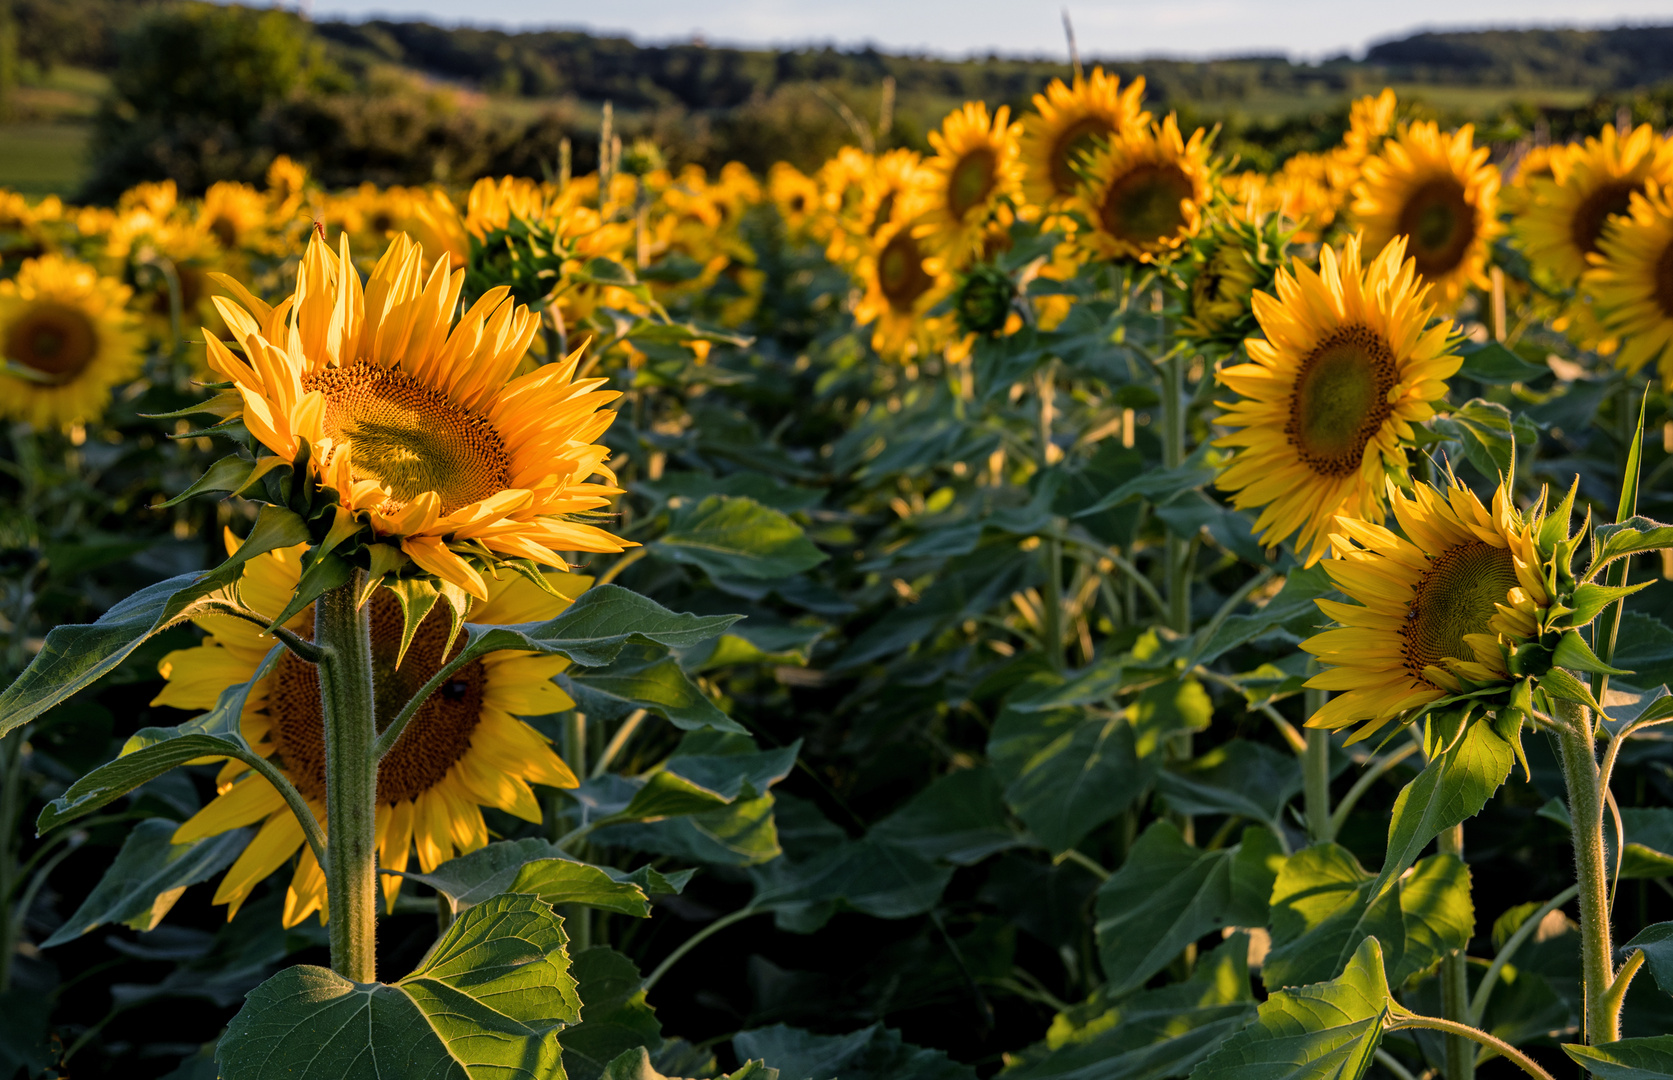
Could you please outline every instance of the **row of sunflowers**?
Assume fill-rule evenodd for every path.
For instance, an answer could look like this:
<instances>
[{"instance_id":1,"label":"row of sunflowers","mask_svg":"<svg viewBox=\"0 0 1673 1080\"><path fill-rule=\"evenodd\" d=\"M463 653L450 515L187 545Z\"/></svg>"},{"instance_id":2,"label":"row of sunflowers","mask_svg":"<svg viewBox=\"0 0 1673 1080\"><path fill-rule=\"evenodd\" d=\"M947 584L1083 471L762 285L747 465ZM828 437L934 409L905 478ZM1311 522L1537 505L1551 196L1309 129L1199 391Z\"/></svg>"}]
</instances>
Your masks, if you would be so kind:
<instances>
[{"instance_id":1,"label":"row of sunflowers","mask_svg":"<svg viewBox=\"0 0 1673 1080\"><path fill-rule=\"evenodd\" d=\"M377 920L414 915L414 887L438 893L442 958L498 948L484 919L528 917L562 987L571 957L615 927L685 887L691 862L748 875L755 894L679 944L624 957L640 999L711 933L771 911L781 932L821 931L838 909L885 921L928 916L961 987L978 985L942 914L1036 927L1050 963L981 977L1049 1016L996 1059L1018 1078L1123 1074L1109 1060L1195 1033L1158 1076L1233 1077L1251 1052L1340 1065L1337 1075L1472 1077L1479 1045L1539 1078L1563 1037L1626 1068L1668 1050L1620 1019L1647 945L1616 966L1602 826L1618 750L1673 713L1613 662L1631 558L1673 546L1673 530L1632 513L1666 500L1640 478L1650 365L1673 378L1673 142L1644 125L1560 146L1489 147L1405 110L1390 90L1353 103L1341 145L1253 173L1098 69L1046 87L1022 117L968 102L930 134L930 152L845 150L814 172L668 169L650 144L630 145L592 176L327 192L282 158L261 187L220 182L194 200L167 182L137 185L110 209L0 195L0 412L86 470L88 442L120 443L146 421L204 456L214 435L241 445L164 507L227 491L251 506L175 523L177 540L209 538L227 562L144 590L161 614L144 634L68 626L30 644L30 585L5 629L36 660L0 704L0 733L28 724L169 625L190 618L204 634L150 660L164 684L148 707L198 714L179 729L146 728L82 781L42 780L52 822L111 803L178 737L218 739L159 767L217 761L211 797L158 825L162 852L220 852L142 906L150 930L189 884L220 874L213 904L325 931L342 986L374 981ZM1497 791L1526 802L1511 767L1565 795L1580 881L1547 903L1520 853L1484 855L1520 870L1472 885L1461 831ZM592 984L501 1035L543 1075L615 1076L665 1045L614 1014L584 1038ZM881 727L919 732L937 764L906 810L858 814L833 790L867 790L843 756ZM220 1075L264 1077L313 1053L292 998L258 989L220 1041ZM986 886L944 901L955 873L986 873L1019 850L1037 874L1081 873L1073 919L1007 916ZM370 698L360 811L336 762L354 633ZM1645 881L1673 869L1673 810L1641 804L1618 826ZM841 732L803 796L770 795L799 759L805 712ZM1573 931L1583 970L1507 966L1516 948ZM1577 499L1610 510L1616 523L1592 530L1592 565L1575 571ZM1655 749L1622 758L1651 804L1664 778ZM1388 826L1380 875L1343 845ZM1516 1028L1508 989L1539 997L1541 1030ZM1502 906L1485 977L1474 911ZM1351 1037L1309 1012L1308 992L1341 1006ZM110 917L76 914L47 943L76 939ZM736 1037L739 1064L790 1044ZM1213 1007L1213 1024L1142 1019ZM547 862L599 871L584 889Z\"/></svg>"}]
</instances>

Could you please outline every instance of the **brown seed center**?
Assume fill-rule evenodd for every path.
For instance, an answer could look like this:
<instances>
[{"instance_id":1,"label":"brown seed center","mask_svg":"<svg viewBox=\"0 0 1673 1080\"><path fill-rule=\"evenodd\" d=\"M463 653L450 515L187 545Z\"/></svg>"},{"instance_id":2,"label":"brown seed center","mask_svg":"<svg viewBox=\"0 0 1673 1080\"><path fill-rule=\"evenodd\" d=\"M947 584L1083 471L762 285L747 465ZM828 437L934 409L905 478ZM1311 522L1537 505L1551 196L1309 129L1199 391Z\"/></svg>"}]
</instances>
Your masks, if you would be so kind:
<instances>
[{"instance_id":1,"label":"brown seed center","mask_svg":"<svg viewBox=\"0 0 1673 1080\"><path fill-rule=\"evenodd\" d=\"M1570 222L1571 240L1580 251L1588 254L1598 250L1598 242L1609 216L1628 212L1631 195L1644 189L1641 182L1623 179L1602 184L1582 199Z\"/></svg>"},{"instance_id":2,"label":"brown seed center","mask_svg":"<svg viewBox=\"0 0 1673 1080\"><path fill-rule=\"evenodd\" d=\"M1445 176L1427 182L1416 191L1401 209L1397 230L1408 237L1408 255L1414 259L1419 273L1429 280L1443 276L1462 264L1477 233L1475 211L1467 200L1464 187L1455 177Z\"/></svg>"},{"instance_id":3,"label":"brown seed center","mask_svg":"<svg viewBox=\"0 0 1673 1080\"><path fill-rule=\"evenodd\" d=\"M1171 164L1137 166L1117 178L1110 186L1099 207L1099 217L1104 230L1119 239L1143 247L1151 246L1174 236L1186 223L1183 203L1195 194L1190 179L1179 166Z\"/></svg>"},{"instance_id":4,"label":"brown seed center","mask_svg":"<svg viewBox=\"0 0 1673 1080\"><path fill-rule=\"evenodd\" d=\"M354 479L376 479L393 493L385 511L397 510L428 490L438 493L444 515L503 491L510 485L510 459L501 436L487 419L451 403L444 395L400 371L366 363L351 367L329 368L303 378L304 391L321 390L326 400L324 423L327 435L350 446Z\"/></svg>"},{"instance_id":5,"label":"brown seed center","mask_svg":"<svg viewBox=\"0 0 1673 1080\"><path fill-rule=\"evenodd\" d=\"M1664 317L1673 318L1673 242L1669 242L1664 248L1656 262L1654 270L1654 287L1653 296Z\"/></svg>"},{"instance_id":6,"label":"brown seed center","mask_svg":"<svg viewBox=\"0 0 1673 1080\"><path fill-rule=\"evenodd\" d=\"M466 665L428 699L411 720L398 743L379 763L377 788L380 805L409 800L438 784L470 748L470 740L480 718L486 674L481 660ZM318 669L286 651L271 678L267 709L278 760L303 795L323 801L325 795L325 749ZM399 602L385 589L373 595L370 617L373 655L376 728L382 733L411 695L441 668L448 624L439 604L420 625L399 670L393 665L401 637L402 617ZM456 656L463 647L462 635L447 656Z\"/></svg>"},{"instance_id":7,"label":"brown seed center","mask_svg":"<svg viewBox=\"0 0 1673 1080\"><path fill-rule=\"evenodd\" d=\"M968 212L984 202L996 184L998 160L993 150L984 146L970 151L959 160L949 175L947 193L948 206L954 218L962 220Z\"/></svg>"},{"instance_id":8,"label":"brown seed center","mask_svg":"<svg viewBox=\"0 0 1673 1080\"><path fill-rule=\"evenodd\" d=\"M933 284L930 276L923 268L921 252L915 240L903 230L890 239L878 256L877 270L880 289L894 311L909 312L913 304Z\"/></svg>"},{"instance_id":9,"label":"brown seed center","mask_svg":"<svg viewBox=\"0 0 1673 1080\"><path fill-rule=\"evenodd\" d=\"M1097 139L1111 135L1115 129L1104 117L1088 116L1076 121L1059 133L1050 150L1049 165L1053 188L1058 195L1065 196L1073 193L1081 179L1075 168L1095 146Z\"/></svg>"},{"instance_id":10,"label":"brown seed center","mask_svg":"<svg viewBox=\"0 0 1673 1080\"><path fill-rule=\"evenodd\" d=\"M1441 666L1449 659L1470 660L1474 653L1464 641L1465 635L1487 633L1498 604L1506 603L1510 590L1518 584L1511 552L1480 541L1473 541L1454 546L1433 559L1415 587L1401 633L1405 663L1409 674L1422 681L1425 667Z\"/></svg>"},{"instance_id":11,"label":"brown seed center","mask_svg":"<svg viewBox=\"0 0 1673 1080\"><path fill-rule=\"evenodd\" d=\"M86 313L75 307L53 302L37 302L29 307L8 329L4 342L4 359L24 367L35 373L39 383L61 387L72 382L91 364L98 351L97 329Z\"/></svg>"},{"instance_id":12,"label":"brown seed center","mask_svg":"<svg viewBox=\"0 0 1673 1080\"><path fill-rule=\"evenodd\" d=\"M1380 336L1361 324L1340 329L1314 349L1303 361L1292 398L1286 433L1301 459L1318 474L1341 477L1357 471L1363 463L1365 448L1393 410L1386 397L1396 382L1396 362L1390 349Z\"/></svg>"}]
</instances>

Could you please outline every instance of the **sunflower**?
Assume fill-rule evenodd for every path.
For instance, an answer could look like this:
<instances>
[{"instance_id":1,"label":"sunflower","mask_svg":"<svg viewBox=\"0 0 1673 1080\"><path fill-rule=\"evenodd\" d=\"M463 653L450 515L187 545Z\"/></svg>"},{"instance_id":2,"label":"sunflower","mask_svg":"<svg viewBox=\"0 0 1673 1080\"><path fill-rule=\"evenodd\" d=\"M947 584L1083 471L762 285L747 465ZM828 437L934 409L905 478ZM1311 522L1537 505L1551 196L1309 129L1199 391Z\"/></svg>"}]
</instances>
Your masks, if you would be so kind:
<instances>
[{"instance_id":1,"label":"sunflower","mask_svg":"<svg viewBox=\"0 0 1673 1080\"><path fill-rule=\"evenodd\" d=\"M1342 516L1331 539L1336 555L1325 568L1339 589L1358 604L1320 599L1315 603L1341 626L1310 638L1301 645L1327 667L1307 683L1308 688L1342 691L1306 721L1308 726L1335 730L1366 722L1350 741L1362 740L1395 719L1444 698L1510 680L1505 650L1536 639L1551 598L1536 540L1540 514L1519 514L1502 484L1493 497L1491 511L1467 488L1451 478L1444 490L1420 483L1409 497L1390 483L1388 497L1405 539L1380 525Z\"/></svg>"},{"instance_id":2,"label":"sunflower","mask_svg":"<svg viewBox=\"0 0 1673 1080\"><path fill-rule=\"evenodd\" d=\"M1514 153L1503 165L1501 170L1504 178L1499 197L1500 211L1513 217L1523 214L1530 202L1532 181L1553 176L1552 158L1567 152L1568 146L1530 146L1518 153Z\"/></svg>"},{"instance_id":3,"label":"sunflower","mask_svg":"<svg viewBox=\"0 0 1673 1080\"><path fill-rule=\"evenodd\" d=\"M112 388L137 376L143 363L141 334L126 307L132 289L112 278L101 276L94 267L54 253L25 261L14 279L0 282L0 357L5 363L5 392L0 395L0 415L27 421L39 428L65 426L95 419L105 410Z\"/></svg>"},{"instance_id":4,"label":"sunflower","mask_svg":"<svg viewBox=\"0 0 1673 1080\"><path fill-rule=\"evenodd\" d=\"M1536 177L1529 182L1528 206L1514 224L1521 248L1536 268L1547 271L1562 287L1573 287L1587 268L1587 256L1596 251L1605 226L1612 216L1627 213L1633 193L1644 191L1649 180L1665 185L1673 182L1673 146L1645 123L1628 135L1618 135L1614 127L1605 127L1599 135L1550 158L1551 177Z\"/></svg>"},{"instance_id":5,"label":"sunflower","mask_svg":"<svg viewBox=\"0 0 1673 1080\"><path fill-rule=\"evenodd\" d=\"M917 218L929 199L934 174L926 169L919 154L909 149L896 149L877 156L859 182L859 197L852 213L847 218L848 227L835 231L827 246L827 259L841 266L852 268L871 247L880 229L888 223Z\"/></svg>"},{"instance_id":6,"label":"sunflower","mask_svg":"<svg viewBox=\"0 0 1673 1080\"><path fill-rule=\"evenodd\" d=\"M16 262L41 256L56 248L56 243L51 234L51 228L64 218L62 201L56 196L50 196L33 205L21 194L0 188L0 262L12 261Z\"/></svg>"},{"instance_id":7,"label":"sunflower","mask_svg":"<svg viewBox=\"0 0 1673 1080\"><path fill-rule=\"evenodd\" d=\"M1182 137L1175 118L1171 113L1164 121L1111 140L1088 161L1076 201L1090 228L1078 231L1075 239L1091 257L1107 259L1132 258L1149 263L1178 249L1198 231L1213 187L1205 132L1199 128L1187 143Z\"/></svg>"},{"instance_id":8,"label":"sunflower","mask_svg":"<svg viewBox=\"0 0 1673 1080\"><path fill-rule=\"evenodd\" d=\"M798 240L808 235L818 214L820 202L819 183L788 162L778 161L773 164L768 173L767 188L770 199L777 208L790 239Z\"/></svg>"},{"instance_id":9,"label":"sunflower","mask_svg":"<svg viewBox=\"0 0 1673 1080\"><path fill-rule=\"evenodd\" d=\"M1075 167L1101 142L1150 123L1150 114L1142 110L1140 102L1146 83L1140 75L1123 91L1119 76L1107 75L1101 67L1095 67L1089 77L1076 77L1070 85L1057 78L1032 99L1036 111L1023 119L1020 146L1022 190L1029 204L1046 209L1058 209L1071 201L1080 180Z\"/></svg>"},{"instance_id":10,"label":"sunflower","mask_svg":"<svg viewBox=\"0 0 1673 1080\"><path fill-rule=\"evenodd\" d=\"M1276 297L1257 290L1251 306L1265 337L1244 343L1252 362L1224 369L1217 377L1240 400L1219 403L1226 411L1217 422L1234 429L1215 444L1241 448L1216 481L1239 509L1262 508L1255 527L1268 547L1296 534L1298 551L1311 566L1329 550L1327 536L1339 514L1381 523L1384 513L1382 495L1388 474L1404 477L1413 424L1429 419L1462 361L1451 349L1455 341L1449 323L1425 330L1433 313L1426 286L1417 284L1415 262L1404 257L1404 239L1396 236L1369 265L1362 268L1360 239L1348 238L1339 258L1332 248L1322 249L1317 274L1298 260L1275 277Z\"/></svg>"},{"instance_id":11,"label":"sunflower","mask_svg":"<svg viewBox=\"0 0 1673 1080\"><path fill-rule=\"evenodd\" d=\"M260 251L268 248L271 238L268 200L259 192L247 184L223 181L209 186L197 215L197 225L216 238L224 250L231 253L252 249Z\"/></svg>"},{"instance_id":12,"label":"sunflower","mask_svg":"<svg viewBox=\"0 0 1673 1080\"><path fill-rule=\"evenodd\" d=\"M950 269L959 269L978 256L991 216L1000 211L1017 186L1017 126L1009 122L1009 107L1001 106L991 117L985 103L968 102L945 118L940 129L928 137L937 154L926 163L926 208L917 229L931 252L942 257Z\"/></svg>"},{"instance_id":13,"label":"sunflower","mask_svg":"<svg viewBox=\"0 0 1673 1080\"><path fill-rule=\"evenodd\" d=\"M606 379L575 380L580 353L512 379L538 329L538 315L507 302L507 288L490 289L449 329L465 276L441 256L427 277L421 274L421 248L404 235L397 236L362 288L345 234L337 255L315 234L304 255L293 297L273 309L226 276L217 278L242 304L216 300L248 363L206 331L208 363L241 394L243 423L257 440L287 461L299 458L305 440L311 450L307 466L324 488L334 489L341 506L424 570L485 600L489 589L478 567L508 556L564 569L560 551L617 552L625 542L573 516L603 507L620 491L604 462L609 450L595 442L615 416L598 410L619 394L601 389Z\"/></svg>"},{"instance_id":14,"label":"sunflower","mask_svg":"<svg viewBox=\"0 0 1673 1080\"><path fill-rule=\"evenodd\" d=\"M1381 141L1394 130L1397 99L1393 89L1385 87L1380 94L1356 99L1350 106L1348 128L1336 153L1338 162L1357 163L1379 150Z\"/></svg>"},{"instance_id":15,"label":"sunflower","mask_svg":"<svg viewBox=\"0 0 1673 1080\"><path fill-rule=\"evenodd\" d=\"M871 345L881 356L893 359L909 359L927 350L928 336L938 328L940 320L925 318L927 311L947 295L953 286L938 258L927 256L909 220L884 224L875 238L875 250L860 259L856 273L866 292L855 308L855 321L863 326L875 324Z\"/></svg>"},{"instance_id":16,"label":"sunflower","mask_svg":"<svg viewBox=\"0 0 1673 1080\"><path fill-rule=\"evenodd\" d=\"M423 872L489 842L480 807L488 805L538 824L542 811L529 783L574 788L577 778L540 735L516 716L548 715L574 705L550 679L568 666L565 658L518 652L493 652L467 666L423 705L378 769L377 841L381 868L401 872L415 849ZM326 821L324 735L317 669L286 651L250 691L240 721L241 734L259 754L273 759L307 801L323 828ZM220 771L217 797L178 828L174 840L182 844L258 823L258 833L220 882L213 902L228 905L229 920L256 886L303 849L303 829L276 790L241 762L230 761ZM158 668L168 683L151 704L186 709L210 709L225 689L253 679L275 642L257 626L229 616L207 616L195 620L208 636L201 645L168 653ZM443 655L449 636L448 618L437 608L421 623L397 668L403 623L399 600L381 588L370 599L374 667L379 693L377 727L386 728L403 702L464 646L459 640ZM518 574L490 581L487 600L474 608L471 621L489 626L555 618L590 581L575 575L550 575L550 583L565 595L552 596ZM303 545L255 557L246 564L236 590L243 605L267 618L278 616L297 589ZM283 925L293 926L317 910L325 918L326 880L311 850L302 850L286 896ZM306 638L313 630L312 606L286 625ZM402 878L383 877L386 901L393 906ZM229 554L239 544L228 532Z\"/></svg>"},{"instance_id":17,"label":"sunflower","mask_svg":"<svg viewBox=\"0 0 1673 1080\"><path fill-rule=\"evenodd\" d=\"M1433 285L1439 311L1454 311L1470 286L1486 287L1485 269L1491 238L1497 232L1496 199L1499 183L1498 170L1488 162L1489 148L1473 146L1473 128L1468 124L1449 137L1432 121L1407 124L1362 166L1362 178L1354 187L1353 213L1363 230L1368 250L1378 251L1396 236L1404 236L1422 282Z\"/></svg>"},{"instance_id":18,"label":"sunflower","mask_svg":"<svg viewBox=\"0 0 1673 1080\"><path fill-rule=\"evenodd\" d=\"M1658 363L1663 381L1673 379L1673 192L1651 180L1643 194L1634 193L1627 216L1616 218L1606 226L1598 251L1590 256L1592 267L1583 277L1584 291L1591 296L1605 330L1623 340L1614 363L1633 374L1653 360Z\"/></svg>"}]
</instances>

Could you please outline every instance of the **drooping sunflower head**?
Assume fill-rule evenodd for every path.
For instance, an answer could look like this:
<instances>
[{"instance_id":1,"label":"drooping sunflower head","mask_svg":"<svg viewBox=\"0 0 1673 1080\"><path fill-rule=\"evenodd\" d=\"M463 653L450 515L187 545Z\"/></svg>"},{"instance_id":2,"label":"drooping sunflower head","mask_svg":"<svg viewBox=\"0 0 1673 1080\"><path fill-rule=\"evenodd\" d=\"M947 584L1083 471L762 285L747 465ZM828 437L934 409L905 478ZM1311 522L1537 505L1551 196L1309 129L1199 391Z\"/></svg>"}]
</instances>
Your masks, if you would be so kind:
<instances>
[{"instance_id":1,"label":"drooping sunflower head","mask_svg":"<svg viewBox=\"0 0 1673 1080\"><path fill-rule=\"evenodd\" d=\"M1673 145L1646 123L1627 135L1618 134L1614 127L1605 127L1598 136L1550 157L1551 175L1530 180L1527 206L1513 225L1521 247L1538 272L1547 273L1560 288L1572 287L1586 270L1588 256L1597 250L1608 220L1629 210L1632 194L1644 191L1651 179L1662 185L1673 183Z\"/></svg>"},{"instance_id":2,"label":"drooping sunflower head","mask_svg":"<svg viewBox=\"0 0 1673 1080\"><path fill-rule=\"evenodd\" d=\"M1490 242L1498 230L1496 199L1499 183L1497 168L1488 163L1489 148L1473 146L1473 127L1466 125L1451 135L1443 134L1434 121L1409 123L1362 164L1353 210L1369 251L1378 251L1396 236L1406 237L1406 250L1423 282L1432 286L1439 311L1454 311L1470 286L1483 286Z\"/></svg>"},{"instance_id":3,"label":"drooping sunflower head","mask_svg":"<svg viewBox=\"0 0 1673 1080\"><path fill-rule=\"evenodd\" d=\"M1122 89L1119 76L1106 74L1101 67L1095 67L1089 76L1077 76L1070 85L1057 78L1032 99L1036 111L1023 118L1020 145L1023 193L1030 204L1047 210L1065 206L1073 197L1081 178L1077 169L1099 143L1150 123L1151 116L1140 107L1145 85L1142 75Z\"/></svg>"},{"instance_id":4,"label":"drooping sunflower head","mask_svg":"<svg viewBox=\"0 0 1673 1080\"><path fill-rule=\"evenodd\" d=\"M1326 668L1306 685L1340 692L1307 720L1309 726L1333 729L1362 725L1351 741L1362 740L1391 722L1408 718L1424 708L1471 696L1492 708L1494 691L1507 692L1520 674L1518 652L1537 644L1554 608L1552 559L1542 550L1543 502L1527 514L1517 511L1503 483L1495 492L1490 510L1467 488L1451 477L1443 489L1419 483L1409 496L1391 484L1387 495L1401 532L1348 516L1338 517L1331 540L1337 556L1325 566L1335 585L1355 603L1318 599L1319 607L1340 625L1302 643Z\"/></svg>"},{"instance_id":5,"label":"drooping sunflower head","mask_svg":"<svg viewBox=\"0 0 1673 1080\"><path fill-rule=\"evenodd\" d=\"M1589 257L1592 265L1583 278L1583 291L1591 297L1604 330L1622 341L1614 360L1618 367L1634 373L1653 361L1658 363L1663 381L1673 378L1673 192L1651 179L1643 194L1634 193L1627 215L1615 218L1606 226L1598 250Z\"/></svg>"},{"instance_id":6,"label":"drooping sunflower head","mask_svg":"<svg viewBox=\"0 0 1673 1080\"><path fill-rule=\"evenodd\" d=\"M1216 481L1239 509L1260 510L1255 528L1267 546L1295 536L1297 552L1310 566L1326 553L1337 516L1382 522L1387 478L1405 478L1414 425L1429 419L1463 360L1452 349L1457 339L1450 323L1429 324L1433 309L1398 236L1369 265L1362 265L1360 240L1353 236L1339 253L1324 248L1317 273L1298 260L1275 277L1276 295L1256 291L1252 308L1264 336L1244 343L1251 362L1221 370L1218 381L1239 397L1222 405L1219 423L1233 430L1215 444L1238 449Z\"/></svg>"},{"instance_id":7,"label":"drooping sunflower head","mask_svg":"<svg viewBox=\"0 0 1673 1080\"><path fill-rule=\"evenodd\" d=\"M924 164L927 171L924 208L918 229L930 252L939 256L954 270L977 258L990 217L1002 209L1015 192L1017 181L1018 126L1009 122L1009 107L1002 106L990 116L985 103L969 102L946 117L940 129L928 137L937 153Z\"/></svg>"},{"instance_id":8,"label":"drooping sunflower head","mask_svg":"<svg viewBox=\"0 0 1673 1080\"><path fill-rule=\"evenodd\" d=\"M520 559L564 569L560 551L622 551L623 541L576 517L606 506L617 489L598 438L614 417L599 408L619 395L602 389L605 379L576 380L580 353L513 378L537 329L537 315L508 301L505 287L491 289L453 323L465 276L443 255L426 276L419 247L402 234L391 244L364 286L353 266L346 234L335 254L316 235L307 248L293 296L271 308L224 274L217 279L240 301L216 300L244 358L206 331L210 367L235 385L245 426L256 441L286 462L300 462L360 529L365 542L394 546L418 567L480 599L488 595L483 573L498 559Z\"/></svg>"},{"instance_id":9,"label":"drooping sunflower head","mask_svg":"<svg viewBox=\"0 0 1673 1080\"><path fill-rule=\"evenodd\" d=\"M481 808L487 805L536 823L543 815L530 784L573 788L577 779L543 737L517 717L545 715L574 706L551 679L568 666L564 658L496 651L466 666L424 703L378 768L377 841L381 868L403 872L414 852L424 872L454 856L483 847L489 839ZM167 684L152 704L193 710L214 707L222 691L256 677L240 719L241 734L257 752L273 761L298 789L323 824L325 817L324 731L317 669L286 651L261 674L275 640L252 624L222 615L195 620L208 635L201 645L172 652L159 665ZM283 919L287 927L326 909L326 880L289 808L268 781L232 760L220 772L217 797L178 829L177 842L188 842L254 824L260 829L221 881L213 902L228 905L231 918L256 885L301 853L287 893ZM378 731L384 731L406 700L460 650L439 604L418 627L402 655L403 619L398 600L381 587L369 598ZM553 619L590 581L576 575L552 575L552 594L516 574L490 581L487 598L472 613L472 621L490 626ZM246 563L236 592L243 605L269 619L281 614L299 586L302 546L260 555ZM312 635L313 613L310 606L286 624L304 638ZM384 876L385 898L393 905L402 878Z\"/></svg>"},{"instance_id":10,"label":"drooping sunflower head","mask_svg":"<svg viewBox=\"0 0 1673 1080\"><path fill-rule=\"evenodd\" d=\"M1190 257L1179 263L1181 320L1180 333L1199 347L1228 350L1258 330L1251 303L1256 289L1270 290L1291 235L1279 215L1271 214L1242 217L1229 213L1211 224L1192 244Z\"/></svg>"},{"instance_id":11,"label":"drooping sunflower head","mask_svg":"<svg viewBox=\"0 0 1673 1080\"><path fill-rule=\"evenodd\" d=\"M95 420L106 411L112 388L137 376L143 364L142 339L136 321L126 308L132 289L113 278L101 276L94 267L54 253L24 262L14 278L0 283L0 359L5 365L5 393L0 395L0 415L29 422L38 428L60 427Z\"/></svg>"},{"instance_id":12,"label":"drooping sunflower head","mask_svg":"<svg viewBox=\"0 0 1673 1080\"><path fill-rule=\"evenodd\" d=\"M1134 129L1105 143L1087 162L1075 204L1089 227L1076 232L1076 241L1092 258L1155 261L1174 252L1199 231L1214 182L1208 158L1207 133L1199 128L1187 143L1181 134L1174 116L1170 114L1162 123Z\"/></svg>"}]
</instances>

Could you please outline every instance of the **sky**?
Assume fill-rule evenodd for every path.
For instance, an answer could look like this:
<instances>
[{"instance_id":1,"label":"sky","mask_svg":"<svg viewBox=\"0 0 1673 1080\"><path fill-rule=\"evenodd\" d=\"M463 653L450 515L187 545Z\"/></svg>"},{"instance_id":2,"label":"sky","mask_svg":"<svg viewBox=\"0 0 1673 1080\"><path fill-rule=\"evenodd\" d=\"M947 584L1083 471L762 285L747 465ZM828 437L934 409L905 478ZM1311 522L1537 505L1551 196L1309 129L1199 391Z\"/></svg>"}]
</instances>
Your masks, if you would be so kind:
<instances>
[{"instance_id":1,"label":"sky","mask_svg":"<svg viewBox=\"0 0 1673 1080\"><path fill-rule=\"evenodd\" d=\"M1044 0L589 0L302 0L316 19L391 17L525 29L563 27L624 34L642 43L688 40L698 34L712 44L878 46L886 51L946 54L1060 55L1065 52L1060 2ZM1171 56L1191 57L1282 53L1302 60L1363 51L1367 45L1423 29L1673 23L1673 0L1408 0L1396 3L1349 0L1070 0L1068 6L1083 57Z\"/></svg>"}]
</instances>

